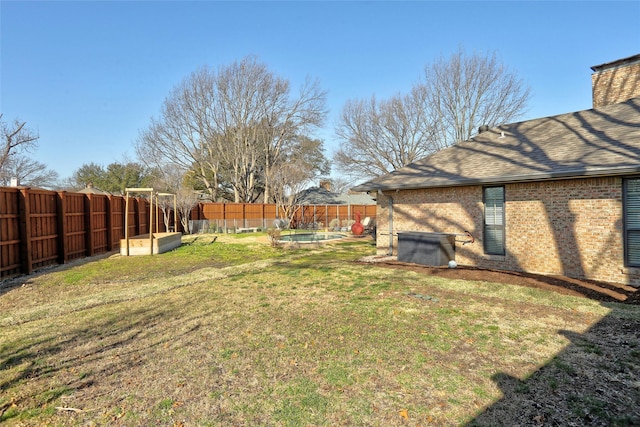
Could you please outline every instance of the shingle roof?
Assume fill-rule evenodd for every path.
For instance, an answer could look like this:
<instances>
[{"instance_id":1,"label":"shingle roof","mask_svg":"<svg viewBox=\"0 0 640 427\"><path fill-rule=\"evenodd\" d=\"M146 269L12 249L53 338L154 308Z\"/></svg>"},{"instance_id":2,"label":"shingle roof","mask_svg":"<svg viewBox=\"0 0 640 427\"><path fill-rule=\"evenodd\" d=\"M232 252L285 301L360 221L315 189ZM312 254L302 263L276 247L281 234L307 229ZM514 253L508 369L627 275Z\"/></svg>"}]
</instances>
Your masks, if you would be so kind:
<instances>
[{"instance_id":1,"label":"shingle roof","mask_svg":"<svg viewBox=\"0 0 640 427\"><path fill-rule=\"evenodd\" d=\"M365 205L372 205L376 203L372 197L366 194L334 193L322 187L313 187L303 191L300 195L300 203L311 205L316 204L320 205L327 204L349 204L356 205L360 204Z\"/></svg>"},{"instance_id":2,"label":"shingle roof","mask_svg":"<svg viewBox=\"0 0 640 427\"><path fill-rule=\"evenodd\" d=\"M99 189L94 187L86 187L76 191L77 193L90 194L107 195L111 195L111 193Z\"/></svg>"},{"instance_id":3,"label":"shingle roof","mask_svg":"<svg viewBox=\"0 0 640 427\"><path fill-rule=\"evenodd\" d=\"M625 102L604 107L504 125L485 131L470 140L457 144L404 167L355 187L354 191L409 189L530 181L579 177L620 175L640 173L640 96Z\"/></svg>"}]
</instances>

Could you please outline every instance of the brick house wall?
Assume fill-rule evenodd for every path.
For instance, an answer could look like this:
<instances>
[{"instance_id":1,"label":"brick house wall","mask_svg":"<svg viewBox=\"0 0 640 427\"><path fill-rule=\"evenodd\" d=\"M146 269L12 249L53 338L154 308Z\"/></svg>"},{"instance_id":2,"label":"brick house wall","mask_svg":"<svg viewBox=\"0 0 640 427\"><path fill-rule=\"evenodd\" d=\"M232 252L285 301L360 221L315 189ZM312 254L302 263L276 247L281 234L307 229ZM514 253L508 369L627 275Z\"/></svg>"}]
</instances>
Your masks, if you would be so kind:
<instances>
[{"instance_id":1,"label":"brick house wall","mask_svg":"<svg viewBox=\"0 0 640 427\"><path fill-rule=\"evenodd\" d=\"M592 100L594 108L601 107L620 102L623 102L634 97L640 96L640 54L636 56L624 59L607 64L592 67L593 72L592 77Z\"/></svg>"},{"instance_id":2,"label":"brick house wall","mask_svg":"<svg viewBox=\"0 0 640 427\"><path fill-rule=\"evenodd\" d=\"M456 261L461 265L564 276L628 284L640 286L640 276L636 270L624 268L622 216L622 179L618 177L607 177L505 184L505 220L506 256L485 255L483 247L483 186L474 186L398 191L378 195L377 226L377 246L379 255L389 252L389 196L393 198L393 249L395 254L398 231L421 231L459 234L456 245ZM476 238L474 244L463 244L466 229Z\"/></svg>"}]
</instances>

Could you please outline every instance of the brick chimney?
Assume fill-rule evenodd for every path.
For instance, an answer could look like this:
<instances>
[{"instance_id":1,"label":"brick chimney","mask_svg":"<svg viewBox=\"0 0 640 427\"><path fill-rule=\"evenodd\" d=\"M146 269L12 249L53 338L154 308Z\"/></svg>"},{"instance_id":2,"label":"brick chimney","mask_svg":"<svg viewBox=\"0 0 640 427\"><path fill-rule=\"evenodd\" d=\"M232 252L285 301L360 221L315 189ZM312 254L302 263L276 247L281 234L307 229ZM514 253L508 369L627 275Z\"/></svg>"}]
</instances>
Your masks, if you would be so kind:
<instances>
[{"instance_id":1,"label":"brick chimney","mask_svg":"<svg viewBox=\"0 0 640 427\"><path fill-rule=\"evenodd\" d=\"M330 192L331 190L331 181L327 180L321 180L319 183L319 187L324 189Z\"/></svg>"},{"instance_id":2,"label":"brick chimney","mask_svg":"<svg viewBox=\"0 0 640 427\"><path fill-rule=\"evenodd\" d=\"M625 101L632 98L640 96L640 54L592 67L591 68L594 72L592 75L592 92L593 108L600 107Z\"/></svg>"}]
</instances>

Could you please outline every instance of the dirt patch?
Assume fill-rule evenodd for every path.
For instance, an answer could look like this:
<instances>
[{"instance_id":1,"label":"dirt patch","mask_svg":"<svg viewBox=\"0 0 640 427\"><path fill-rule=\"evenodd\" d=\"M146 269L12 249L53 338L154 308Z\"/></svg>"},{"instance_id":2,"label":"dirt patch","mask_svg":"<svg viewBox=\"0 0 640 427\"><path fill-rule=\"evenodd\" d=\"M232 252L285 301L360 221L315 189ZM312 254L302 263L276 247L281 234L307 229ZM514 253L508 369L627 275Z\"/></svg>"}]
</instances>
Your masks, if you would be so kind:
<instances>
[{"instance_id":1,"label":"dirt patch","mask_svg":"<svg viewBox=\"0 0 640 427\"><path fill-rule=\"evenodd\" d=\"M514 272L462 266L455 268L425 266L397 261L396 257L369 257L362 260L362 262L374 263L379 266L414 271L422 274L454 279L500 283L524 286L556 292L561 294L582 297L603 302L615 302L629 304L640 305L640 288L620 284L570 278L563 276L549 276L520 272Z\"/></svg>"}]
</instances>

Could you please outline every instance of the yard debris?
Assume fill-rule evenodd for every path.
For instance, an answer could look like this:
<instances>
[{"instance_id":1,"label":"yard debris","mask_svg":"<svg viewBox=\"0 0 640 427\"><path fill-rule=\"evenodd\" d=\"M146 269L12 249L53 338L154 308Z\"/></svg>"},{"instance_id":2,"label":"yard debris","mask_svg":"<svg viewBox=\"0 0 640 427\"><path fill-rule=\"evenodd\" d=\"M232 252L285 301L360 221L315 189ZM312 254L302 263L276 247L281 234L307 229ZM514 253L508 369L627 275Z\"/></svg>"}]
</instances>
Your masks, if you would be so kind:
<instances>
[{"instance_id":1,"label":"yard debris","mask_svg":"<svg viewBox=\"0 0 640 427\"><path fill-rule=\"evenodd\" d=\"M83 412L85 412L81 409L70 407L55 407L56 410L61 411L66 411L79 413Z\"/></svg>"},{"instance_id":2,"label":"yard debris","mask_svg":"<svg viewBox=\"0 0 640 427\"><path fill-rule=\"evenodd\" d=\"M403 409L399 411L399 416L404 419L407 420L408 420L409 416L408 414L408 410L407 409Z\"/></svg>"},{"instance_id":3,"label":"yard debris","mask_svg":"<svg viewBox=\"0 0 640 427\"><path fill-rule=\"evenodd\" d=\"M428 266L397 261L397 257L376 255L360 258L359 262L387 268L407 270L413 271L422 275L442 277L446 279L500 283L519 286L523 286L555 292L560 294L569 295L605 302L611 302L635 305L640 305L640 289L632 286L614 283L599 282L591 280L570 278L565 276L548 276L532 273L497 270L470 266L459 266L455 269L444 267Z\"/></svg>"},{"instance_id":4,"label":"yard debris","mask_svg":"<svg viewBox=\"0 0 640 427\"><path fill-rule=\"evenodd\" d=\"M408 292L404 294L410 297L412 297L422 299L436 303L439 302L439 299L435 297L429 295L425 295L417 293L412 292Z\"/></svg>"}]
</instances>

